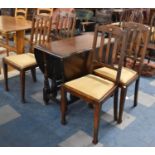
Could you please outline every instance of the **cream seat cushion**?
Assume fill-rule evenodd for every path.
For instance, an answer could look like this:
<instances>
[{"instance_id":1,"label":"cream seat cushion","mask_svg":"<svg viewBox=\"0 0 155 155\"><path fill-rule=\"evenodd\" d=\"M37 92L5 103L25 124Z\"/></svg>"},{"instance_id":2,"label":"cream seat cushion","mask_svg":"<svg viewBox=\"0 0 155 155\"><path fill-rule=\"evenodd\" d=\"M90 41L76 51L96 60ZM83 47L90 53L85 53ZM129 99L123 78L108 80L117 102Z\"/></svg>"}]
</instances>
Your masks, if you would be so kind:
<instances>
[{"instance_id":1,"label":"cream seat cushion","mask_svg":"<svg viewBox=\"0 0 155 155\"><path fill-rule=\"evenodd\" d=\"M137 75L137 71L136 73L134 70L124 67L122 67L121 75L120 80L121 83L125 85L126 84L135 76ZM104 67L100 68L99 68L95 70L94 69L94 73L95 73L107 78L112 78L110 79L114 80L116 79L116 75L117 71L110 68Z\"/></svg>"},{"instance_id":2,"label":"cream seat cushion","mask_svg":"<svg viewBox=\"0 0 155 155\"><path fill-rule=\"evenodd\" d=\"M66 86L74 90L76 90L83 94L87 95L94 99L98 101L99 100L106 95L109 91L110 90L114 87L114 83L105 79L99 77L91 74L88 75L74 80L73 80L66 83L65 82L65 86Z\"/></svg>"},{"instance_id":3,"label":"cream seat cushion","mask_svg":"<svg viewBox=\"0 0 155 155\"><path fill-rule=\"evenodd\" d=\"M34 54L30 53L26 53L22 54L16 55L5 57L6 60L18 67L22 69L29 67L33 65L36 65L37 64L36 61Z\"/></svg>"}]
</instances>

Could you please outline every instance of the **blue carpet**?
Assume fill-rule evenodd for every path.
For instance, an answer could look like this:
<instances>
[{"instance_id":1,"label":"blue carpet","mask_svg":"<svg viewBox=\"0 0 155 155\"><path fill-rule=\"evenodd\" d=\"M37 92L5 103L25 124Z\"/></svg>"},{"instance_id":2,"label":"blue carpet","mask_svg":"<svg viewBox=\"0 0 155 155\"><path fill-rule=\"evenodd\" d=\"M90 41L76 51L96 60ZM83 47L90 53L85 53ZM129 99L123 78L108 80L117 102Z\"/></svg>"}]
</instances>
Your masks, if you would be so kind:
<instances>
[{"instance_id":1,"label":"blue carpet","mask_svg":"<svg viewBox=\"0 0 155 155\"><path fill-rule=\"evenodd\" d=\"M42 99L43 77L39 70L37 72L37 78L39 80L35 83L33 83L31 76L28 72L26 78L26 99L27 103L23 105L20 101L20 92L19 77L17 76L13 77L9 79L9 84L10 92L5 92L3 88L3 80L0 81L0 142L0 146L67 146L69 145L90 146L90 144L86 144L87 138L92 138L93 116L93 112L83 101L79 101L69 106L69 114L67 118L68 122L66 126L61 125L60 120L60 108L59 104L51 102L46 107L43 103ZM101 116L99 135L99 144L106 147L111 146L126 146L130 147L139 146L155 146L155 125L154 121L155 115L155 78L146 78L142 77L140 83L140 97L138 106L136 108L132 108L133 103L132 96L134 91L134 84L128 90L127 98L125 106L125 113L127 114L127 118L125 118L122 125L118 125L111 121L111 117L109 112L112 108L112 99L109 99L103 106L103 110ZM4 117L5 111L1 110L2 108L6 107L6 105L8 109L14 109L8 113L9 118ZM74 138L77 134L85 135L79 138ZM18 114L18 117L12 117L16 114ZM89 140L91 144L91 139Z\"/></svg>"}]
</instances>

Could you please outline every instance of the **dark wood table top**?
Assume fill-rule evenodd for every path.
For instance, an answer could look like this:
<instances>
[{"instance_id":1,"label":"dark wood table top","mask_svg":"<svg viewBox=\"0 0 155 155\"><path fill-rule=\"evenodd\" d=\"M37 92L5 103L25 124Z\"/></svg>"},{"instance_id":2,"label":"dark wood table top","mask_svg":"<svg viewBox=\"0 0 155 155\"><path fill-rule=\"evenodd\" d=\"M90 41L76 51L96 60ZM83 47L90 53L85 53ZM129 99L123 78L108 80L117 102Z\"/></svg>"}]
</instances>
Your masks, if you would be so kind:
<instances>
[{"instance_id":1,"label":"dark wood table top","mask_svg":"<svg viewBox=\"0 0 155 155\"><path fill-rule=\"evenodd\" d=\"M65 58L71 56L73 54L75 54L91 50L92 48L93 43L94 33L90 32L91 33L85 33L79 36L77 36L70 38L62 40L50 42L43 45L36 45L35 48L47 53L54 56L61 58ZM99 40L98 42L98 47L99 45Z\"/></svg>"},{"instance_id":2,"label":"dark wood table top","mask_svg":"<svg viewBox=\"0 0 155 155\"><path fill-rule=\"evenodd\" d=\"M32 22L28 20L20 19L14 18L16 17L8 16L0 16L0 32L5 33L15 31L20 31L24 30L31 29L32 25Z\"/></svg>"}]
</instances>

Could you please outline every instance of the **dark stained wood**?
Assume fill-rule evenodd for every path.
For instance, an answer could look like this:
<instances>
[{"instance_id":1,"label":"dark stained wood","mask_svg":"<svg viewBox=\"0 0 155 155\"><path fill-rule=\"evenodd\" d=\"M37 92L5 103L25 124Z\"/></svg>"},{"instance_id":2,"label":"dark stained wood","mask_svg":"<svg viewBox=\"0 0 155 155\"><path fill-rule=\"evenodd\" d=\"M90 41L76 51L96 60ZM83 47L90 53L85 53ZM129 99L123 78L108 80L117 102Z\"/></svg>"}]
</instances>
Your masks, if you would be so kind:
<instances>
[{"instance_id":1,"label":"dark stained wood","mask_svg":"<svg viewBox=\"0 0 155 155\"><path fill-rule=\"evenodd\" d=\"M131 70L135 70L136 69L138 63L137 73L133 78L128 81L128 83L124 84L120 83L119 86L121 89L120 103L119 116L118 123L121 123L122 121L123 109L124 107L127 90L128 87L134 82L135 82L135 86L134 101L134 107L137 106L138 93L139 89L139 84L142 68L147 46L149 33L148 27L142 24L131 22L125 22L123 28L128 30L128 34L127 47L124 64L124 66L129 58L132 62Z\"/></svg>"},{"instance_id":2,"label":"dark stained wood","mask_svg":"<svg viewBox=\"0 0 155 155\"><path fill-rule=\"evenodd\" d=\"M144 59L146 53L146 49L148 41L149 31L148 27L142 24L133 22L126 22L123 24L123 28L128 30L128 41L127 45L126 58L132 59L133 61L132 69L134 69L135 68L137 63L141 64L139 66L138 73L140 76L142 68Z\"/></svg>"},{"instance_id":3,"label":"dark stained wood","mask_svg":"<svg viewBox=\"0 0 155 155\"><path fill-rule=\"evenodd\" d=\"M32 29L30 46L30 52L34 53L33 52L33 49L34 45L38 43L42 44L47 41L49 41L51 26L51 22L52 24L51 18L46 16L36 15L33 20L32 23ZM5 87L8 92L8 76L7 67L8 65L16 69L20 72L20 76L21 90L21 101L24 102L25 102L25 72L29 70L31 70L32 75L34 82L36 81L35 68L37 67L37 63L28 65L22 68L17 64L17 62L10 61L10 60L4 57L3 59L4 69L4 73ZM17 55L17 59L18 57L20 55ZM11 59L11 56L7 57L9 58L10 57Z\"/></svg>"},{"instance_id":4,"label":"dark stained wood","mask_svg":"<svg viewBox=\"0 0 155 155\"><path fill-rule=\"evenodd\" d=\"M131 9L124 9L124 10L121 15L120 19L120 23L123 22L132 22L143 23L144 18L143 13L143 9L133 9L129 8Z\"/></svg>"},{"instance_id":5,"label":"dark stained wood","mask_svg":"<svg viewBox=\"0 0 155 155\"><path fill-rule=\"evenodd\" d=\"M97 26L95 30L95 32L92 50L93 54L93 58L91 61L91 65L92 63L93 67L90 66L91 69L93 69L95 65L99 63L99 65L110 67L115 69L117 74L114 82L114 86L100 99L96 99L85 93L83 93L75 88L72 88L72 87L65 84L61 86L61 97L62 95L61 102L61 120L62 124L66 124L66 120L65 116L66 116L67 103L65 94L68 92L84 100L88 103L92 104L94 108L94 125L93 130L94 128L93 135L93 143L96 144L98 143L98 136L99 126L100 114L102 105L107 99L113 95L114 95L114 120L117 120L117 109L118 83L120 78L121 68L123 64L125 48L126 42L125 44L126 38L126 32L122 30L121 29L121 28L110 25L106 26ZM120 56L118 68L115 68L113 64L113 58L117 59L117 55L119 51ZM97 62L95 56L98 52L99 58ZM103 55L101 53L102 51L104 55L105 53L105 60ZM112 41L112 37L116 41L114 42ZM99 43L99 47L98 49L98 45ZM103 56L103 57L99 57L101 56Z\"/></svg>"},{"instance_id":6,"label":"dark stained wood","mask_svg":"<svg viewBox=\"0 0 155 155\"><path fill-rule=\"evenodd\" d=\"M94 34L94 33L89 32L91 33L85 33L82 35L81 35L74 37L62 40L55 41L43 44L44 45L36 45L35 48L39 50L43 50L47 54L55 56L59 58L65 58L69 57L74 54L84 52L82 51L87 51L92 50L92 45ZM98 48L99 46L99 41L98 43Z\"/></svg>"},{"instance_id":7,"label":"dark stained wood","mask_svg":"<svg viewBox=\"0 0 155 155\"><path fill-rule=\"evenodd\" d=\"M58 12L60 13L56 16L56 20L54 24L53 22L52 35L52 40L59 40L61 39L73 37L75 29L76 19L76 14L74 13Z\"/></svg>"},{"instance_id":8,"label":"dark stained wood","mask_svg":"<svg viewBox=\"0 0 155 155\"><path fill-rule=\"evenodd\" d=\"M88 73L88 69L91 64L90 61L90 51L92 50L92 46L94 34L92 33L85 33L85 34L67 39L50 42L43 45L36 45L35 48L34 53L36 57L37 62L45 77L44 86L44 90L43 95L44 93L44 100L46 104L49 100L48 98L51 96L55 96L54 94L58 91L59 87L60 84L64 82L69 80L74 79ZM52 79L52 88L50 88L48 78ZM97 47L99 47L99 42L98 40ZM55 81L59 81L56 84ZM55 83L54 85L53 87L53 83Z\"/></svg>"}]
</instances>

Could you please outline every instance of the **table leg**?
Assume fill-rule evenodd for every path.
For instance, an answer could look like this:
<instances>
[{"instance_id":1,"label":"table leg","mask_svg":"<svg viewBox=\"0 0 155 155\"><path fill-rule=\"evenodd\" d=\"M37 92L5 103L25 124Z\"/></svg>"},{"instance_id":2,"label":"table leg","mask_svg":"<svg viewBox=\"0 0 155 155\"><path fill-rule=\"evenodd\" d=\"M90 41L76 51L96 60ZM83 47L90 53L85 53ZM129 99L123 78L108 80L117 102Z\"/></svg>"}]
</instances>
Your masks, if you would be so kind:
<instances>
[{"instance_id":1,"label":"table leg","mask_svg":"<svg viewBox=\"0 0 155 155\"><path fill-rule=\"evenodd\" d=\"M46 55L47 54L43 53L44 67L44 82L43 95L43 99L46 105L47 104L48 104L50 97L50 89L48 77L47 73L48 75L47 70L47 64Z\"/></svg>"},{"instance_id":2,"label":"table leg","mask_svg":"<svg viewBox=\"0 0 155 155\"><path fill-rule=\"evenodd\" d=\"M53 67L51 72L52 72L51 86L51 93L52 97L56 98L57 96L57 88L58 88L57 84L56 75L57 75L56 70L57 63L55 62L53 62L53 66L55 67Z\"/></svg>"},{"instance_id":3,"label":"table leg","mask_svg":"<svg viewBox=\"0 0 155 155\"><path fill-rule=\"evenodd\" d=\"M51 90L52 96L56 98L57 94L57 83L55 78L54 76L51 80Z\"/></svg>"},{"instance_id":4,"label":"table leg","mask_svg":"<svg viewBox=\"0 0 155 155\"><path fill-rule=\"evenodd\" d=\"M17 31L16 34L16 44L17 54L21 54L24 53L24 30L20 30L22 31Z\"/></svg>"}]
</instances>

